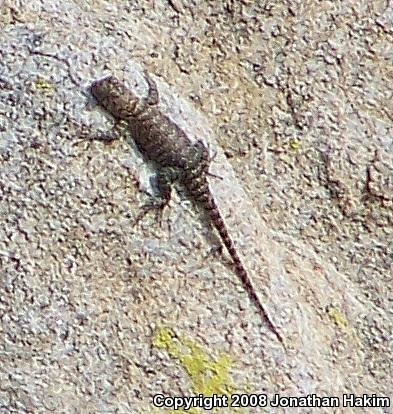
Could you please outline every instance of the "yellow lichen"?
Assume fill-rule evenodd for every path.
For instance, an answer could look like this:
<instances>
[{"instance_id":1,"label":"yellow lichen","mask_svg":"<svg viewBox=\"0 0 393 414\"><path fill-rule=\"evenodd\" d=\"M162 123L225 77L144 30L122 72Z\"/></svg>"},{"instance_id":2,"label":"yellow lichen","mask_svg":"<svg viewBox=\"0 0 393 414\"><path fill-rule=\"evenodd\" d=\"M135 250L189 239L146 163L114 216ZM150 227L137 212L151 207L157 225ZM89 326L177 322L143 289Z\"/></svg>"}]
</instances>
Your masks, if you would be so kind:
<instances>
[{"instance_id":1,"label":"yellow lichen","mask_svg":"<svg viewBox=\"0 0 393 414\"><path fill-rule=\"evenodd\" d=\"M295 139L291 139L289 143L290 148L295 151L300 151L298 150L302 149L302 143L299 139L293 138Z\"/></svg>"},{"instance_id":2,"label":"yellow lichen","mask_svg":"<svg viewBox=\"0 0 393 414\"><path fill-rule=\"evenodd\" d=\"M329 307L327 311L329 316L334 322L334 323L342 329L346 331L348 329L349 325L348 321L345 317L340 311L340 310L334 307Z\"/></svg>"},{"instance_id":3,"label":"yellow lichen","mask_svg":"<svg viewBox=\"0 0 393 414\"><path fill-rule=\"evenodd\" d=\"M47 80L41 79L37 79L35 83L34 84L36 88L37 89L41 90L45 90L52 91L53 89L53 85L46 81Z\"/></svg>"},{"instance_id":4,"label":"yellow lichen","mask_svg":"<svg viewBox=\"0 0 393 414\"><path fill-rule=\"evenodd\" d=\"M340 310L333 306L331 306L327 308L327 313L331 320L355 342L359 343L359 340L357 336L356 332L349 322L345 316Z\"/></svg>"},{"instance_id":5,"label":"yellow lichen","mask_svg":"<svg viewBox=\"0 0 393 414\"><path fill-rule=\"evenodd\" d=\"M217 358L211 357L210 353L197 343L191 339L186 337L177 337L172 330L166 327L161 327L157 331L153 340L153 346L159 349L166 351L170 357L178 361L187 374L191 382L193 394L197 396L201 394L206 397L210 397L214 394L219 395L227 395L230 399L230 395L235 391L235 387L229 371L233 364L232 358L227 353L220 353ZM192 408L186 413L195 414L201 413L200 409ZM176 413L182 413L187 412L182 410L177 410Z\"/></svg>"}]
</instances>

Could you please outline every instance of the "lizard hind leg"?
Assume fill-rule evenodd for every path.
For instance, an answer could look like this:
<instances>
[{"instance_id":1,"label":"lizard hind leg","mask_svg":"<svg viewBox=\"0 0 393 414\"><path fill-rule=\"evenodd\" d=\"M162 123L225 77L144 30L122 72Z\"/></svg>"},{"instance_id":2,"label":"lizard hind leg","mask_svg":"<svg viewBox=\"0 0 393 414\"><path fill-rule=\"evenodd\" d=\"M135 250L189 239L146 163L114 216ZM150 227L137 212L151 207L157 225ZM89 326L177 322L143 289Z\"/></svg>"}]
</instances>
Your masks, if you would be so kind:
<instances>
[{"instance_id":1,"label":"lizard hind leg","mask_svg":"<svg viewBox=\"0 0 393 414\"><path fill-rule=\"evenodd\" d=\"M159 192L159 196L154 198L151 202L142 207L141 211L137 217L135 223L136 224L142 220L150 211L156 211L158 214L158 220L161 227L162 223L162 219L164 210L168 205L171 199L172 186L175 181L179 179L181 175L181 171L179 168L171 167L161 167L158 171L156 175L156 185Z\"/></svg>"},{"instance_id":2,"label":"lizard hind leg","mask_svg":"<svg viewBox=\"0 0 393 414\"><path fill-rule=\"evenodd\" d=\"M212 162L214 161L217 155L217 150L214 150L212 156L210 153L210 146L203 143L202 140L198 140L194 145L194 147L198 150L201 155L201 165L203 165L203 170L206 175L207 176L213 177L215 178L222 179L224 178L220 176L209 171L209 167Z\"/></svg>"}]
</instances>

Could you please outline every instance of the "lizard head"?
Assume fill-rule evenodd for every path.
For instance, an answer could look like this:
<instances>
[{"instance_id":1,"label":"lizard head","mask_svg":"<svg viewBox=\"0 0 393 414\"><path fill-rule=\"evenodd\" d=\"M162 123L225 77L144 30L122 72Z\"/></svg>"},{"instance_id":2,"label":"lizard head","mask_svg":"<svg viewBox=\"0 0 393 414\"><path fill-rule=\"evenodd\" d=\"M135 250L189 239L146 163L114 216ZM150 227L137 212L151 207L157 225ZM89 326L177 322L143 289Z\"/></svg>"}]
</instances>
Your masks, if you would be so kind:
<instances>
[{"instance_id":1,"label":"lizard head","mask_svg":"<svg viewBox=\"0 0 393 414\"><path fill-rule=\"evenodd\" d=\"M107 77L94 81L90 88L90 92L99 104L117 119L126 119L130 112L130 106L134 102L136 102L136 98L129 90L126 86L113 76L107 76Z\"/></svg>"},{"instance_id":2,"label":"lizard head","mask_svg":"<svg viewBox=\"0 0 393 414\"><path fill-rule=\"evenodd\" d=\"M102 103L102 101L106 99L117 87L118 82L117 79L110 75L103 78L97 80L92 83L90 89L91 93L98 102Z\"/></svg>"}]
</instances>

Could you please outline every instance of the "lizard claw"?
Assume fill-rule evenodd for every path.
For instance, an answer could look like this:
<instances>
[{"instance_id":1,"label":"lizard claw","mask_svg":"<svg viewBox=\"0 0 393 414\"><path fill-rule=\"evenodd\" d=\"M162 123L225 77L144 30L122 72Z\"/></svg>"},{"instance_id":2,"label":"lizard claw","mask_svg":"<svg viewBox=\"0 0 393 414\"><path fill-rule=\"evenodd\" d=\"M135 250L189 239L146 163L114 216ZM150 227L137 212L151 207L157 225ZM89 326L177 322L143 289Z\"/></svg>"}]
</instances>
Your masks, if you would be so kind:
<instances>
[{"instance_id":1,"label":"lizard claw","mask_svg":"<svg viewBox=\"0 0 393 414\"><path fill-rule=\"evenodd\" d=\"M169 202L169 200L165 200L161 202L152 202L147 204L142 207L140 212L137 216L134 223L134 227L135 226L150 212L153 211L156 213L160 227L162 227L163 215L164 210L167 206Z\"/></svg>"}]
</instances>

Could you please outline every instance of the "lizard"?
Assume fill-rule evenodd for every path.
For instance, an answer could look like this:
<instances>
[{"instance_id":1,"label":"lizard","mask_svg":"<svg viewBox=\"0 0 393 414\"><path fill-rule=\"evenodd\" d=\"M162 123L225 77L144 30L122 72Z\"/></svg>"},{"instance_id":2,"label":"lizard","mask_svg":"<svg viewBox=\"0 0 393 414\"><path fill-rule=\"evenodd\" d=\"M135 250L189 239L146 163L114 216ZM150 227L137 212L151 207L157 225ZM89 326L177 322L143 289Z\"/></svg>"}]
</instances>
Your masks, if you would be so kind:
<instances>
[{"instance_id":1,"label":"lizard","mask_svg":"<svg viewBox=\"0 0 393 414\"><path fill-rule=\"evenodd\" d=\"M193 143L188 138L185 131L159 109L159 95L156 83L148 73L144 71L145 79L148 85L148 95L142 98L138 96L115 77L111 75L93 82L90 87L90 91L97 103L105 109L116 121L125 124L130 130L136 145L144 157L155 165L157 169L157 183L165 204L170 199L171 187L174 181L180 182L192 199L201 204L210 217L211 222L217 230L234 264L235 270L243 285L250 299L257 309L262 318L285 349L285 343L284 339L271 320L257 294L251 278L237 251L231 236L209 187L207 177L214 174L209 173L209 166L212 159L207 148L200 139Z\"/></svg>"}]
</instances>

